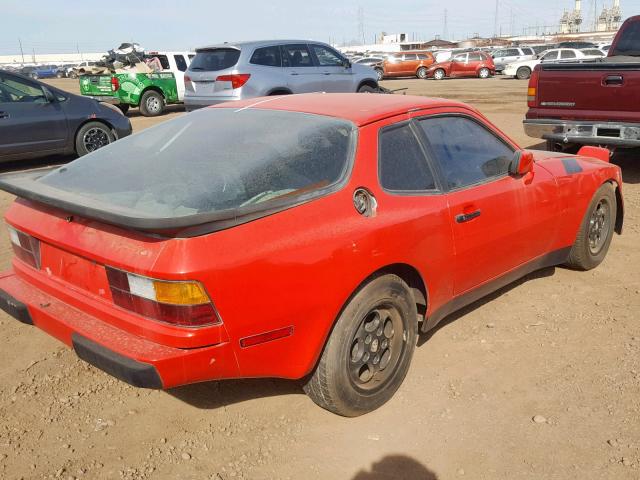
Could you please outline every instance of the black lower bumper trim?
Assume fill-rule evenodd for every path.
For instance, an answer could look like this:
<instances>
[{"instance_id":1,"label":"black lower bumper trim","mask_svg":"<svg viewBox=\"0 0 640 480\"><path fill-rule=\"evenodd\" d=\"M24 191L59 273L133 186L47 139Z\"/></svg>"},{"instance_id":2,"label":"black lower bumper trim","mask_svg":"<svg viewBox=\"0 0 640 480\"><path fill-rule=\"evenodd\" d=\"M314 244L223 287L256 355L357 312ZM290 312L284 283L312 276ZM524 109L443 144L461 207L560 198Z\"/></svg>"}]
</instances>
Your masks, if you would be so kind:
<instances>
[{"instance_id":1,"label":"black lower bumper trim","mask_svg":"<svg viewBox=\"0 0 640 480\"><path fill-rule=\"evenodd\" d=\"M0 309L1 309L19 321L25 324L33 325L33 321L26 305L16 299L3 290L0 290Z\"/></svg>"},{"instance_id":2,"label":"black lower bumper trim","mask_svg":"<svg viewBox=\"0 0 640 480\"><path fill-rule=\"evenodd\" d=\"M74 349L78 357L111 375L136 387L159 389L163 387L161 379L155 367L147 363L137 361L119 354L75 332L72 336L72 341Z\"/></svg>"}]
</instances>

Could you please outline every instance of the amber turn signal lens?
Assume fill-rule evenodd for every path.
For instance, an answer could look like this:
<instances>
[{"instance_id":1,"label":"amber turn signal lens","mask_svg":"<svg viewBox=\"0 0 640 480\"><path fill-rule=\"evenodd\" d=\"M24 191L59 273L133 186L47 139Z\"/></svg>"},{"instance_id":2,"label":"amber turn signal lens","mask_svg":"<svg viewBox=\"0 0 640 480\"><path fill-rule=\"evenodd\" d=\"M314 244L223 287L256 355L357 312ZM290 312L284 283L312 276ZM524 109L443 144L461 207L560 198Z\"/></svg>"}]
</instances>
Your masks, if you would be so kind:
<instances>
[{"instance_id":1,"label":"amber turn signal lens","mask_svg":"<svg viewBox=\"0 0 640 480\"><path fill-rule=\"evenodd\" d=\"M193 305L202 304L210 302L209 298L201 284L197 282L169 282L154 280L153 284L155 291L155 301L169 304L180 305Z\"/></svg>"}]
</instances>

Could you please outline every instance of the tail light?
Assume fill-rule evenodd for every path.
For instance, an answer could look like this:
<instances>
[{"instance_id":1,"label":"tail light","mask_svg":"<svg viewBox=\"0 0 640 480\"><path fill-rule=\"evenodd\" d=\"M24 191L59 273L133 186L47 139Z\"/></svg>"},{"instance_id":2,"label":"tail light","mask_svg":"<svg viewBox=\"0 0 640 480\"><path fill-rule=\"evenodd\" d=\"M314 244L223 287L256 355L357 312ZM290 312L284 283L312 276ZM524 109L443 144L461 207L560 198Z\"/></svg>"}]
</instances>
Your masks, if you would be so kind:
<instances>
[{"instance_id":1,"label":"tail light","mask_svg":"<svg viewBox=\"0 0 640 480\"><path fill-rule=\"evenodd\" d=\"M527 96L527 101L528 107L537 107L537 91L539 75L539 71L536 69L534 69L530 77L528 85Z\"/></svg>"},{"instance_id":2,"label":"tail light","mask_svg":"<svg viewBox=\"0 0 640 480\"><path fill-rule=\"evenodd\" d=\"M112 92L116 92L119 88L120 87L119 80L116 76L112 76L111 79L111 88Z\"/></svg>"},{"instance_id":3,"label":"tail light","mask_svg":"<svg viewBox=\"0 0 640 480\"><path fill-rule=\"evenodd\" d=\"M146 317L174 325L189 327L199 327L222 323L208 295L200 282L192 281L168 281L155 279L129 273L106 266L107 275L114 303L121 307Z\"/></svg>"},{"instance_id":4,"label":"tail light","mask_svg":"<svg viewBox=\"0 0 640 480\"><path fill-rule=\"evenodd\" d=\"M227 82L231 82L232 85L232 89L236 89L242 87L249 79L251 75L249 74L232 74L230 75L222 75L217 77L215 81Z\"/></svg>"},{"instance_id":5,"label":"tail light","mask_svg":"<svg viewBox=\"0 0 640 480\"><path fill-rule=\"evenodd\" d=\"M185 74L184 77L185 89L190 91L194 92L195 90L193 83L191 79L188 75Z\"/></svg>"},{"instance_id":6,"label":"tail light","mask_svg":"<svg viewBox=\"0 0 640 480\"><path fill-rule=\"evenodd\" d=\"M33 237L15 229L9 225L8 229L11 242L14 253L19 259L36 269L40 269L41 262L40 251L40 241Z\"/></svg>"}]
</instances>

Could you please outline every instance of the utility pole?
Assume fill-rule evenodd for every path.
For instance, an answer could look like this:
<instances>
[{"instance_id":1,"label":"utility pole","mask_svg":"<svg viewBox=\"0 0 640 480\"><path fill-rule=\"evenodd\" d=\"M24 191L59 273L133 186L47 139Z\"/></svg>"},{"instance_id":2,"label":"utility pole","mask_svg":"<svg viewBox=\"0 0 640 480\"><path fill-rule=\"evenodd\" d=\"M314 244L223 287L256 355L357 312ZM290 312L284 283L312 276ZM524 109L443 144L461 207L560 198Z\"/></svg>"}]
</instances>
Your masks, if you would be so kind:
<instances>
[{"instance_id":1,"label":"utility pole","mask_svg":"<svg viewBox=\"0 0 640 480\"><path fill-rule=\"evenodd\" d=\"M446 7L444 10L443 35L442 36L443 40L447 40L448 38L448 17L447 19L448 13Z\"/></svg>"},{"instance_id":2,"label":"utility pole","mask_svg":"<svg viewBox=\"0 0 640 480\"><path fill-rule=\"evenodd\" d=\"M22 45L21 40L22 39L18 38L20 49L22 60L22 64L24 64L24 54Z\"/></svg>"},{"instance_id":3,"label":"utility pole","mask_svg":"<svg viewBox=\"0 0 640 480\"><path fill-rule=\"evenodd\" d=\"M494 25L494 35L493 33L494 38L497 36L498 32L498 22L499 4L499 0L496 0L495 6Z\"/></svg>"},{"instance_id":4,"label":"utility pole","mask_svg":"<svg viewBox=\"0 0 640 480\"><path fill-rule=\"evenodd\" d=\"M511 8L510 17L510 36L514 36L514 21L513 8Z\"/></svg>"}]
</instances>

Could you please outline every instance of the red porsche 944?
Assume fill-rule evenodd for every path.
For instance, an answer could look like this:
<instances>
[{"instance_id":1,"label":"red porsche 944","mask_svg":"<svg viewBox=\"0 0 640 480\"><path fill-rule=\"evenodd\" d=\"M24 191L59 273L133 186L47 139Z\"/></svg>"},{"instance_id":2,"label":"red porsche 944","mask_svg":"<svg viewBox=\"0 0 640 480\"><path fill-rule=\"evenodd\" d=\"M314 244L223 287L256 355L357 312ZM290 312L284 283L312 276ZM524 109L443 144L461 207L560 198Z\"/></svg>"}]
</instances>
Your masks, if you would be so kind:
<instances>
[{"instance_id":1,"label":"red porsche 944","mask_svg":"<svg viewBox=\"0 0 640 480\"><path fill-rule=\"evenodd\" d=\"M521 149L474 108L452 101L409 96L346 94L304 94L239 102L196 111L122 140L61 167L0 176L0 187L18 196L5 215L15 256L11 270L0 275L0 307L23 323L32 324L71 346L79 357L114 376L139 387L168 388L187 383L242 377L303 379L305 392L320 406L341 415L356 417L385 403L400 386L408 370L418 335L434 327L444 316L537 269L560 264L585 271L603 261L615 230L621 233L623 214L620 168L608 162L608 150L585 146L577 156Z\"/></svg>"}]
</instances>

